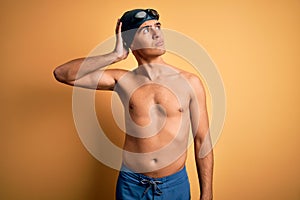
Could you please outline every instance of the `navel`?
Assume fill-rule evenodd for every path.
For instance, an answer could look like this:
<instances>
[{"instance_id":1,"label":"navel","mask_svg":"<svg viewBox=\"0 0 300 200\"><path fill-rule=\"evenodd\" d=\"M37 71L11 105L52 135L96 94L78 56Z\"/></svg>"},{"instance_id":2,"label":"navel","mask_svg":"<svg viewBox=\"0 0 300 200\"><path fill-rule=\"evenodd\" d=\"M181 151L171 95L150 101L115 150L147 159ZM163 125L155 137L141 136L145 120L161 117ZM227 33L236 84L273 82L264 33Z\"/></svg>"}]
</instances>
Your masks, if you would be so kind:
<instances>
[{"instance_id":1,"label":"navel","mask_svg":"<svg viewBox=\"0 0 300 200\"><path fill-rule=\"evenodd\" d=\"M129 109L131 110L135 107L134 106L131 102L129 105Z\"/></svg>"}]
</instances>

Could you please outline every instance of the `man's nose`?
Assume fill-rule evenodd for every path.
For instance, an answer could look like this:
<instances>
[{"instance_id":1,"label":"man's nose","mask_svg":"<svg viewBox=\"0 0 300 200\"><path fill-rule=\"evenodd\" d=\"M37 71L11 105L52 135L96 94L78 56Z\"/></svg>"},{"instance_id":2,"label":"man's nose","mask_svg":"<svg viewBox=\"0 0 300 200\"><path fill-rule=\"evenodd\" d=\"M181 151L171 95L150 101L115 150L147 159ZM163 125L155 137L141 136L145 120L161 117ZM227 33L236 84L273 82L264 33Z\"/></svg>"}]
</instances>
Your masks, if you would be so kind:
<instances>
[{"instance_id":1,"label":"man's nose","mask_svg":"<svg viewBox=\"0 0 300 200\"><path fill-rule=\"evenodd\" d=\"M152 28L152 38L155 39L159 38L160 37L160 33L159 30L158 30L154 28Z\"/></svg>"}]
</instances>

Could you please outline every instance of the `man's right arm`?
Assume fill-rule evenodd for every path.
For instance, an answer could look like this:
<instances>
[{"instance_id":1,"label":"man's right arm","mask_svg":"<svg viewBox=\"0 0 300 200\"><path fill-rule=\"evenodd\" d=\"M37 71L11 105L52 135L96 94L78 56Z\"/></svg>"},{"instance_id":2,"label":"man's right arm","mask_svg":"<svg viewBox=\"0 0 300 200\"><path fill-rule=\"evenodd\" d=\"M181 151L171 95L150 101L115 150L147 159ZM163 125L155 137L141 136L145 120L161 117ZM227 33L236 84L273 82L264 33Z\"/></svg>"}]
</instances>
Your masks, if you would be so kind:
<instances>
[{"instance_id":1,"label":"man's right arm","mask_svg":"<svg viewBox=\"0 0 300 200\"><path fill-rule=\"evenodd\" d=\"M56 79L60 82L71 85L88 88L95 89L112 89L116 80L126 70L98 70L104 67L127 58L129 52L123 47L123 43L121 35L121 26L122 24L118 21L116 28L116 44L114 50L110 53L103 55L96 56L92 57L75 59L57 67L54 71L54 75Z\"/></svg>"}]
</instances>

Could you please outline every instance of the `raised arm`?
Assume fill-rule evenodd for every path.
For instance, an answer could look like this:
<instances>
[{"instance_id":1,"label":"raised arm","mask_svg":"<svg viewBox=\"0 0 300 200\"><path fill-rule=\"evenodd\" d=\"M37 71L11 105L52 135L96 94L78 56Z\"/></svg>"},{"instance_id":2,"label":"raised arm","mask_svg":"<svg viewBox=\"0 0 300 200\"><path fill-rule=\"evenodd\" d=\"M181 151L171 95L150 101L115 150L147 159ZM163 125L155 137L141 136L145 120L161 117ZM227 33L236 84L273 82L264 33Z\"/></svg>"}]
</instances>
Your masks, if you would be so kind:
<instances>
[{"instance_id":1,"label":"raised arm","mask_svg":"<svg viewBox=\"0 0 300 200\"><path fill-rule=\"evenodd\" d=\"M125 72L125 70L112 69L110 70L98 70L104 67L127 58L128 52L123 45L123 41L121 35L121 29L122 23L118 20L116 27L116 44L114 50L108 54L90 57L84 58L80 58L72 60L55 68L54 73L55 78L60 82L70 85L75 85L80 87L84 87L94 89L112 89L115 83L117 78ZM101 75L101 80L98 79Z\"/></svg>"},{"instance_id":2,"label":"raised arm","mask_svg":"<svg viewBox=\"0 0 300 200\"><path fill-rule=\"evenodd\" d=\"M190 114L193 136L194 134L194 144L195 158L197 169L200 188L201 193L200 200L212 200L213 196L212 186L213 178L213 152L209 130L209 124L207 111L206 104L206 99L205 90L199 78L195 76L189 79L194 91L190 104Z\"/></svg>"}]
</instances>

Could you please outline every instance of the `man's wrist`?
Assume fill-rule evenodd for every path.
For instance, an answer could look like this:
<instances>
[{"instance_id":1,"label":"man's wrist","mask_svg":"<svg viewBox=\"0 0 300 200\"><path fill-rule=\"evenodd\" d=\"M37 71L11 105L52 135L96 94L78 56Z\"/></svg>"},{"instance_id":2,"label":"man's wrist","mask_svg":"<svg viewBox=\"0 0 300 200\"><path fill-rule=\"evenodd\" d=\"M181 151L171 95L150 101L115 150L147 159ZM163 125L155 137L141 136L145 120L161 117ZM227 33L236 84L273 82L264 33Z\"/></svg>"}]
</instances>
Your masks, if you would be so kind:
<instances>
[{"instance_id":1,"label":"man's wrist","mask_svg":"<svg viewBox=\"0 0 300 200\"><path fill-rule=\"evenodd\" d=\"M213 198L213 196L200 196L200 200L212 200Z\"/></svg>"},{"instance_id":2,"label":"man's wrist","mask_svg":"<svg viewBox=\"0 0 300 200\"><path fill-rule=\"evenodd\" d=\"M112 51L111 54L113 61L113 63L121 61L123 59L119 56L118 52L114 51Z\"/></svg>"},{"instance_id":3,"label":"man's wrist","mask_svg":"<svg viewBox=\"0 0 300 200\"><path fill-rule=\"evenodd\" d=\"M200 198L200 200L212 200L213 199L213 195L210 193L203 193L205 194L201 193Z\"/></svg>"}]
</instances>

